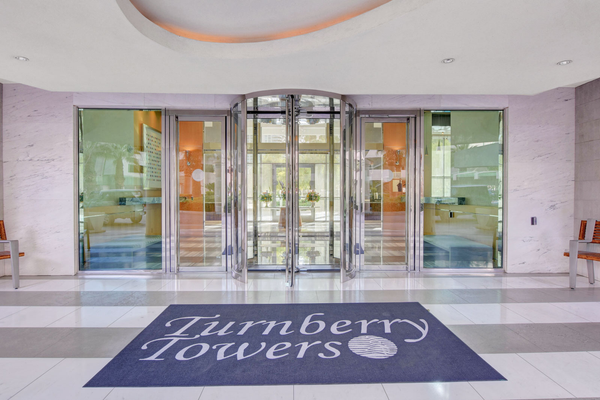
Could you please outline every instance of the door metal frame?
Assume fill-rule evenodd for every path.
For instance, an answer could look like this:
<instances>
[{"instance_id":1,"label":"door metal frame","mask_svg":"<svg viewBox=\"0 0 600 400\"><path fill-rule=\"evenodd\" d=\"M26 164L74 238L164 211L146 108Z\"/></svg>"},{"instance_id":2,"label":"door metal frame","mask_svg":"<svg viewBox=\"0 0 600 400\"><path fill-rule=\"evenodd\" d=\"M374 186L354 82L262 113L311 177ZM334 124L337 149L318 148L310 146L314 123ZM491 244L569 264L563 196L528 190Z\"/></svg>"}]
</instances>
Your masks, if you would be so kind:
<instances>
[{"instance_id":1,"label":"door metal frame","mask_svg":"<svg viewBox=\"0 0 600 400\"><path fill-rule=\"evenodd\" d=\"M247 161L247 132L246 128L247 116L247 104L243 96L234 100L231 104L228 133L226 138L227 156L227 174L226 183L227 191L226 212L228 221L227 230L227 246L226 251L228 268L232 277L237 280L246 283L248 278L247 261L247 209L246 205L247 197L246 173Z\"/></svg>"},{"instance_id":2,"label":"door metal frame","mask_svg":"<svg viewBox=\"0 0 600 400\"><path fill-rule=\"evenodd\" d=\"M230 115L229 110L202 111L180 110L166 110L165 116L167 128L167 145L163 153L166 169L163 198L164 234L168 240L166 244L165 268L167 272L176 273L180 271L179 262L180 255L179 214L179 121L221 122L221 194L222 204L221 221L222 225L221 234L222 242L221 247L221 267L217 269L209 267L186 267L184 271L193 272L202 271L206 272L227 271L226 249L228 244L226 207L227 203L227 184L226 180L227 168L227 156L226 139L228 135Z\"/></svg>"},{"instance_id":3,"label":"door metal frame","mask_svg":"<svg viewBox=\"0 0 600 400\"><path fill-rule=\"evenodd\" d=\"M421 190L423 185L421 140L417 127L420 122L420 111L365 110L358 112L361 142L361 153L364 158L365 150L365 123L372 122L391 123L395 122L407 124L407 168L406 223L406 271L421 271L423 262L423 241L421 232L423 220L423 211L420 204ZM365 169L362 174L366 173Z\"/></svg>"}]
</instances>

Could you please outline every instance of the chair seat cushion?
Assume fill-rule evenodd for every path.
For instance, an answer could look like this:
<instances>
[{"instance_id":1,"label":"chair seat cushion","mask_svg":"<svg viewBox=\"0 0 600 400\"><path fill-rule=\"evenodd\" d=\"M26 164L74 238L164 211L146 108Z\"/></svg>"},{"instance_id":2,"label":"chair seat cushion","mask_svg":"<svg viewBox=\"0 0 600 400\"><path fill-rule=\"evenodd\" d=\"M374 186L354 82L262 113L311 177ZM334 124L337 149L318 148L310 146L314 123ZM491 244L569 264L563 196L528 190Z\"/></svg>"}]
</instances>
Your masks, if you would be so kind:
<instances>
[{"instance_id":1,"label":"chair seat cushion","mask_svg":"<svg viewBox=\"0 0 600 400\"><path fill-rule=\"evenodd\" d=\"M600 253L597 252L579 251L577 259L583 259L596 261L600 261ZM565 256L569 257L569 252L565 252L564 255Z\"/></svg>"},{"instance_id":2,"label":"chair seat cushion","mask_svg":"<svg viewBox=\"0 0 600 400\"><path fill-rule=\"evenodd\" d=\"M6 259L10 259L10 251L0 251L0 260ZM19 255L21 257L22 257L26 254L24 252L20 252Z\"/></svg>"}]
</instances>

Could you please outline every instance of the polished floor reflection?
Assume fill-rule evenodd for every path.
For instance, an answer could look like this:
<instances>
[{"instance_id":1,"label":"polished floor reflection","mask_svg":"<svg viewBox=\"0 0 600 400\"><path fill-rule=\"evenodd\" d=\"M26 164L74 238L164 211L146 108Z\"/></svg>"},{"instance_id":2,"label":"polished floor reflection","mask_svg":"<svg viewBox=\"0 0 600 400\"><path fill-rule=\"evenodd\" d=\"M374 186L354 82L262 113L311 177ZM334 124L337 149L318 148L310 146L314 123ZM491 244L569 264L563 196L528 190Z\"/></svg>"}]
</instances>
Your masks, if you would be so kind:
<instances>
[{"instance_id":1,"label":"polished floor reflection","mask_svg":"<svg viewBox=\"0 0 600 400\"><path fill-rule=\"evenodd\" d=\"M82 246L80 254L82 270L162 270L162 241L161 236L146 234L146 216L144 215L139 223L134 223L127 219L116 219L103 225L101 230L85 232L81 237Z\"/></svg>"},{"instance_id":2,"label":"polished floor reflection","mask_svg":"<svg viewBox=\"0 0 600 400\"><path fill-rule=\"evenodd\" d=\"M214 270L219 268L222 251L220 233L220 225L213 227L205 227L204 236L196 236L193 231L188 232L182 229L180 249L180 267L192 267L205 266ZM380 235L379 224L371 224L365 223L365 241L364 248L365 266L367 270L376 265L385 265L392 269L406 269L405 262L406 253L405 242L393 237L387 237ZM318 235L329 225L325 222L304 222L301 233L306 234L300 244L300 264L309 267L315 265L324 265L329 263L329 235ZM267 265L282 266L285 262L285 236L277 222L261 222L261 240L258 246L258 255L257 259L262 269L268 269ZM334 241L334 253L339 253L339 241ZM202 264L196 263L198 260L212 260L212 268L207 261Z\"/></svg>"},{"instance_id":3,"label":"polished floor reflection","mask_svg":"<svg viewBox=\"0 0 600 400\"><path fill-rule=\"evenodd\" d=\"M142 277L118 276L22 278L22 289L12 290L10 278L0 278L0 399L150 399L177 398L198 400L235 398L258 399L329 399L333 398L386 400L403 399L533 399L599 398L600 392L600 288L579 276L576 290L569 290L567 275L419 274L387 270L384 264L360 274L355 280L341 285L335 273L300 273L295 288L288 288L277 273L251 273L248 285L241 284L224 273L187 273L176 276L150 275ZM391 302L395 301L419 301L458 336L509 380L505 382L484 382L281 386L160 388L85 388L81 387L145 327L170 304L197 303L205 304L371 302Z\"/></svg>"}]
</instances>

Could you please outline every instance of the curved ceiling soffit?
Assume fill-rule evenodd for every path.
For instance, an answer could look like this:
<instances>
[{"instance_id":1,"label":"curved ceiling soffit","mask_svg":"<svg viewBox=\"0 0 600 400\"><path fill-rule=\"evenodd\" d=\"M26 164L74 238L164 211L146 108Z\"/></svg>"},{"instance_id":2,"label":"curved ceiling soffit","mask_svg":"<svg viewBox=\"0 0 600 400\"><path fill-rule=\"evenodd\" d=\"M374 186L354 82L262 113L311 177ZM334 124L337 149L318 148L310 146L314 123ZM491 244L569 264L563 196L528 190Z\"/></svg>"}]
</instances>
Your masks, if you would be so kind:
<instances>
[{"instance_id":1,"label":"curved ceiling soffit","mask_svg":"<svg viewBox=\"0 0 600 400\"><path fill-rule=\"evenodd\" d=\"M203 57L230 59L237 59L265 57L289 54L316 48L343 39L348 38L375 28L416 9L434 0L392 0L375 8L354 17L318 30L296 36L270 40L239 43L201 41L177 35L161 27L148 19L128 0L116 0L117 4L130 23L143 35L161 45L181 53L192 54Z\"/></svg>"}]
</instances>

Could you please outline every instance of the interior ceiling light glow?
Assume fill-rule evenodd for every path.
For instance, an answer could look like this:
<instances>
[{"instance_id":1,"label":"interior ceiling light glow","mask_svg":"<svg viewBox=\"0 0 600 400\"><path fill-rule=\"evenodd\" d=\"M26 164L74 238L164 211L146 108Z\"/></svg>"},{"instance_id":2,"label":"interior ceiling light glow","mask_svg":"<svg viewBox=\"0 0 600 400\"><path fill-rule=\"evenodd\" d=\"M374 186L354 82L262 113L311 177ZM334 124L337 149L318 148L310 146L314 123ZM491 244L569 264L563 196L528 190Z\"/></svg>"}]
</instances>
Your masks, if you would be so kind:
<instances>
[{"instance_id":1,"label":"interior ceiling light glow","mask_svg":"<svg viewBox=\"0 0 600 400\"><path fill-rule=\"evenodd\" d=\"M15 56L14 58L19 61L29 61L29 58L22 56Z\"/></svg>"},{"instance_id":2,"label":"interior ceiling light glow","mask_svg":"<svg viewBox=\"0 0 600 400\"><path fill-rule=\"evenodd\" d=\"M456 60L453 58L446 58L442 60L442 63L447 64L454 62Z\"/></svg>"},{"instance_id":3,"label":"interior ceiling light glow","mask_svg":"<svg viewBox=\"0 0 600 400\"><path fill-rule=\"evenodd\" d=\"M567 65L573 62L572 60L564 60L560 61L556 64L562 66Z\"/></svg>"}]
</instances>

